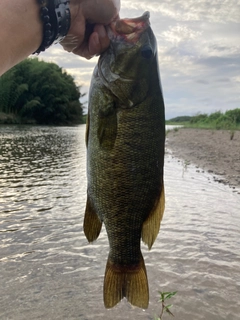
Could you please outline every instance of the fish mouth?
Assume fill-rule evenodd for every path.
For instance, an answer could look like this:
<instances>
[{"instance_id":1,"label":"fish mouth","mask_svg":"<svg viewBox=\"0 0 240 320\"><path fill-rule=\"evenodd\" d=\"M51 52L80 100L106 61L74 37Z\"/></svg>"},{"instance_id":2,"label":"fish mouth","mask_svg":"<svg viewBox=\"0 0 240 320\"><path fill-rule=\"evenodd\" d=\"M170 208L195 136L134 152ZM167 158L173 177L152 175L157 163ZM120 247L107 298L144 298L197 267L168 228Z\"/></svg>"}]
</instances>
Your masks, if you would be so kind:
<instances>
[{"instance_id":1,"label":"fish mouth","mask_svg":"<svg viewBox=\"0 0 240 320\"><path fill-rule=\"evenodd\" d=\"M109 63L104 63L105 59L107 60L111 55L115 56L114 43L118 43L121 44L121 42L127 44L132 47L133 46L138 46L137 44L142 34L150 25L150 14L147 10L140 17L134 18L119 19L115 20L109 25L106 27L108 36L110 40L110 45L109 49L102 54L98 62L98 66L99 76L107 87L111 83L119 80L122 82L131 83L137 80L131 77L126 78L122 75L124 75L125 70L118 70L121 72L116 73L111 70L111 64L107 61ZM150 57L149 50L143 50L142 56L147 58Z\"/></svg>"},{"instance_id":2,"label":"fish mouth","mask_svg":"<svg viewBox=\"0 0 240 320\"><path fill-rule=\"evenodd\" d=\"M139 39L140 35L150 26L150 14L148 11L144 12L142 16L136 18L128 19L129 18L123 19L119 19L114 21L108 26L107 31L110 40L121 39L124 41L131 43L136 43Z\"/></svg>"}]
</instances>

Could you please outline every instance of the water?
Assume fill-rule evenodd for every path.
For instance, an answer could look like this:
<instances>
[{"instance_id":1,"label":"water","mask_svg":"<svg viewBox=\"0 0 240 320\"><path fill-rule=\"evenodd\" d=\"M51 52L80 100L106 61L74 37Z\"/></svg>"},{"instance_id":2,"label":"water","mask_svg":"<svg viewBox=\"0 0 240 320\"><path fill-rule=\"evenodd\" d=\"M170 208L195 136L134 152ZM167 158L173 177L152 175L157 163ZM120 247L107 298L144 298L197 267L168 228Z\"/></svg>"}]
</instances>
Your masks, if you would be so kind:
<instances>
[{"instance_id":1,"label":"water","mask_svg":"<svg viewBox=\"0 0 240 320\"><path fill-rule=\"evenodd\" d=\"M52 319L56 320L75 319L153 319L160 311L158 290L167 291L179 291L171 301L174 305L172 309L176 320L238 320L240 312L240 196L232 191L229 187L214 182L211 176L205 173L199 172L192 166L185 168L182 162L167 153L165 171L166 209L159 236L150 253L144 245L142 248L147 268L150 288L150 305L146 311L131 307L124 299L115 309L105 310L102 301L102 290L104 273L108 250L108 242L104 228L97 242L88 244L83 233L82 227L86 196L86 190L84 125L76 127L54 127L8 126L0 127L0 319L22 320L31 319ZM164 318L170 318L167 314Z\"/></svg>"}]
</instances>

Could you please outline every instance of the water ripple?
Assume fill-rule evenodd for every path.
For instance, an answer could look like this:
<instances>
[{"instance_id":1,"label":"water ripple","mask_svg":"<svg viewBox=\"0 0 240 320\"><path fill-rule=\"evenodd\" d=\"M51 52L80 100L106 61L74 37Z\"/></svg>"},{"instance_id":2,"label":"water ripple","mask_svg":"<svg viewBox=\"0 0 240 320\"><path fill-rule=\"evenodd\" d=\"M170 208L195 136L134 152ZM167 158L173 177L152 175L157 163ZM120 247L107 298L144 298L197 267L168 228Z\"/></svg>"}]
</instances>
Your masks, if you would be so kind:
<instances>
[{"instance_id":1,"label":"water ripple","mask_svg":"<svg viewBox=\"0 0 240 320\"><path fill-rule=\"evenodd\" d=\"M240 214L239 195L234 193L226 186L214 182L211 175L197 171L193 166L186 166L167 152L165 160L166 209L159 236L150 252L142 245L143 254L146 262L150 287L150 306L146 312L132 307L124 300L113 310L104 310L102 299L102 289L105 266L108 252L108 244L106 232L104 227L97 241L89 245L83 233L82 225L86 199L85 147L84 136L85 126L65 127L0 126L0 206L1 210L0 229L0 287L0 318L17 320L34 319L122 319L152 319L160 310L158 299L158 290L166 291L177 290L177 294L173 301L175 318L181 320L235 320L239 319L240 307L239 297L240 293Z\"/></svg>"}]
</instances>

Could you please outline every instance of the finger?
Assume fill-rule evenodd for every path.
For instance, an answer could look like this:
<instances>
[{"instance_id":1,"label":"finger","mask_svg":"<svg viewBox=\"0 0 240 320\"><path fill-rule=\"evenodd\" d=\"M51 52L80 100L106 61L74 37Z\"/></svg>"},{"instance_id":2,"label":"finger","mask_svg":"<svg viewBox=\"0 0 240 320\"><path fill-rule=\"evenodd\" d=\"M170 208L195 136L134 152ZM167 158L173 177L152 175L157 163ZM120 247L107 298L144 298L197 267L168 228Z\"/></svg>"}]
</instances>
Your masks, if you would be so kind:
<instances>
[{"instance_id":1,"label":"finger","mask_svg":"<svg viewBox=\"0 0 240 320\"><path fill-rule=\"evenodd\" d=\"M87 59L90 59L95 56L96 53L95 52L91 52L90 54L89 47L89 43L84 41L83 43L72 51L75 54L81 56ZM98 44L94 45L97 46L97 45ZM96 41L98 41L97 39Z\"/></svg>"},{"instance_id":2,"label":"finger","mask_svg":"<svg viewBox=\"0 0 240 320\"><path fill-rule=\"evenodd\" d=\"M93 32L90 37L89 39L88 46L89 54L92 56L99 54L101 51L101 46L99 34L97 32Z\"/></svg>"},{"instance_id":3,"label":"finger","mask_svg":"<svg viewBox=\"0 0 240 320\"><path fill-rule=\"evenodd\" d=\"M100 45L97 49L99 50L97 52L98 54L106 50L108 47L110 43L109 37L108 37L106 29L103 25L99 24L96 24L94 28L94 32L98 34L98 40ZM90 41L89 46L91 46L91 42ZM91 47L90 50L91 52Z\"/></svg>"},{"instance_id":4,"label":"finger","mask_svg":"<svg viewBox=\"0 0 240 320\"><path fill-rule=\"evenodd\" d=\"M65 37L60 43L66 51L71 52L79 45L79 39L75 36L73 36L69 35Z\"/></svg>"},{"instance_id":5,"label":"finger","mask_svg":"<svg viewBox=\"0 0 240 320\"><path fill-rule=\"evenodd\" d=\"M107 49L110 43L105 27L102 25L95 25L94 29L88 40L88 42L84 42L77 48L73 50L73 53L79 55L88 59L90 59L95 56L100 54Z\"/></svg>"},{"instance_id":6,"label":"finger","mask_svg":"<svg viewBox=\"0 0 240 320\"><path fill-rule=\"evenodd\" d=\"M90 59L101 52L101 45L100 43L98 34L95 32L93 32L90 36L88 42L84 42L78 49L73 51L74 53L86 58L86 59Z\"/></svg>"}]
</instances>

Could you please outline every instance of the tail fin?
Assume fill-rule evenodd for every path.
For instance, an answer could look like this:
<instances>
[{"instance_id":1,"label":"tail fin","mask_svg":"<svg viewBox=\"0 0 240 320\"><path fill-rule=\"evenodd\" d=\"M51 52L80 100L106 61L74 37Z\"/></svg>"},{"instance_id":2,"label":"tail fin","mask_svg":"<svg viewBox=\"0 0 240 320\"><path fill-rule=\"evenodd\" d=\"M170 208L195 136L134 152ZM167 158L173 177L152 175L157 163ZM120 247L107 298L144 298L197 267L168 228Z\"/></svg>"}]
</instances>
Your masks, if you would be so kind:
<instances>
[{"instance_id":1,"label":"tail fin","mask_svg":"<svg viewBox=\"0 0 240 320\"><path fill-rule=\"evenodd\" d=\"M115 306L124 296L133 305L145 309L148 307L149 299L149 291L146 270L143 258L142 256L141 260L138 266L134 266L134 268L129 267L122 267L114 265L108 258L106 267L104 283L104 304L106 308L111 308Z\"/></svg>"}]
</instances>

